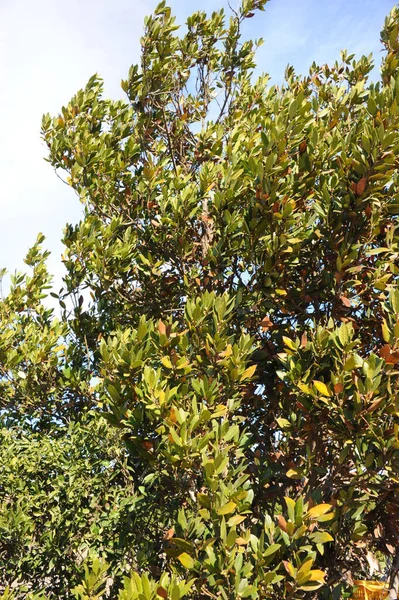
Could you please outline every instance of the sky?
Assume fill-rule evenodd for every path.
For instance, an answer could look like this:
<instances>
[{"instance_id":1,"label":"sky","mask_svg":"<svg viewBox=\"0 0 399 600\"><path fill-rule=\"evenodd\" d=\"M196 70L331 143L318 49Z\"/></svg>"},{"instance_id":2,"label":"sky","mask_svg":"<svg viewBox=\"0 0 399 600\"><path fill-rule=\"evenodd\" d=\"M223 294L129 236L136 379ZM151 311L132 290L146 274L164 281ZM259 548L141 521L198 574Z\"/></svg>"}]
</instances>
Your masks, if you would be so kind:
<instances>
[{"instance_id":1,"label":"sky","mask_svg":"<svg viewBox=\"0 0 399 600\"><path fill-rule=\"evenodd\" d=\"M51 167L45 160L46 150L40 138L41 117L43 113L57 114L79 88L83 87L91 75L97 73L104 79L106 95L115 99L124 97L119 82L126 77L130 65L138 61L144 16L151 13L158 2L150 0L34 0L0 0L0 72L2 83L0 99L0 210L1 219L0 240L0 268L5 267L11 272L24 269L23 258L40 231L46 236L45 247L51 251L49 267L54 277L54 288L59 289L62 280L61 243L62 231L66 223L77 223L82 215L82 206L72 190L58 179ZM291 63L298 73L306 74L313 60L321 64L339 59L340 50L345 48L359 56L373 52L378 66L381 59L379 35L384 19L395 3L390 0L271 0L263 13L247 21L244 33L245 37L264 38L264 44L257 54L258 70L270 73L273 83L281 83L286 65ZM180 24L184 22L187 16L199 9L209 12L222 6L228 8L226 0L168 0Z\"/></svg>"}]
</instances>

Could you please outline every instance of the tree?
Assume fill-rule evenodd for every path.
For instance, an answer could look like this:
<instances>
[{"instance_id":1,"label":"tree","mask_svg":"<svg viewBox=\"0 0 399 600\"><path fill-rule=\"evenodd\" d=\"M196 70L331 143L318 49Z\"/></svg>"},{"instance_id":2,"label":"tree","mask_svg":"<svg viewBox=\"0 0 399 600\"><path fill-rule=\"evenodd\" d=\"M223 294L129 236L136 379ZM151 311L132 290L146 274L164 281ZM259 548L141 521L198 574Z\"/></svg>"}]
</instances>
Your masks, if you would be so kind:
<instances>
[{"instance_id":1,"label":"tree","mask_svg":"<svg viewBox=\"0 0 399 600\"><path fill-rule=\"evenodd\" d=\"M127 101L104 100L101 80L95 75L56 117L44 116L42 132L53 167L66 172L67 181L84 202L84 218L76 226L68 225L64 235L66 278L58 296L63 313L59 324L40 302L46 278L16 282L11 298L4 301L6 325L1 342L5 408L15 419L28 412L30 426L44 428L101 413L123 438L137 509L132 546L131 574L122 583L118 598L296 598L341 598L356 578L367 577L370 569L385 569L393 587L399 567L399 500L397 491L399 464L399 344L398 233L399 7L388 15L380 38L386 50L379 83L369 82L372 56L356 60L344 51L333 66L313 64L304 78L288 66L284 86L270 86L267 76L254 77L254 54L259 42L242 41L241 25L265 7L266 0L245 0L227 23L223 11L189 17L185 34L179 36L171 11L163 1L145 23L140 66L133 66L122 85ZM114 567L96 542L99 558L85 568L82 584L73 591L78 598L103 598ZM34 360L24 347L31 342L43 352ZM35 379L40 364L47 377Z\"/></svg>"}]
</instances>

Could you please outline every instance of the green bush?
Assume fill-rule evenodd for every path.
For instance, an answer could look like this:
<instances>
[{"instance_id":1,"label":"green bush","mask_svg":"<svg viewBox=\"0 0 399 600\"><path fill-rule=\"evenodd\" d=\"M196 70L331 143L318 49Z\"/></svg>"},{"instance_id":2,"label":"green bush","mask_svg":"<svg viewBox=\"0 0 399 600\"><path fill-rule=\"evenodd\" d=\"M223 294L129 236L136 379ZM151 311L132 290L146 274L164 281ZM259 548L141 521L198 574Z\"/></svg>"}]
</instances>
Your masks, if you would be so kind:
<instances>
[{"instance_id":1,"label":"green bush","mask_svg":"<svg viewBox=\"0 0 399 600\"><path fill-rule=\"evenodd\" d=\"M84 565L94 552L108 559L116 582L120 582L134 562L134 530L137 510L136 499L122 446L104 420L88 413L80 423L72 422L67 428L54 424L49 432L33 431L23 424L8 427L3 423L0 436L0 563L3 567L1 585L17 589L44 591L52 597L73 597L68 594L69 587L79 584L84 574Z\"/></svg>"}]
</instances>

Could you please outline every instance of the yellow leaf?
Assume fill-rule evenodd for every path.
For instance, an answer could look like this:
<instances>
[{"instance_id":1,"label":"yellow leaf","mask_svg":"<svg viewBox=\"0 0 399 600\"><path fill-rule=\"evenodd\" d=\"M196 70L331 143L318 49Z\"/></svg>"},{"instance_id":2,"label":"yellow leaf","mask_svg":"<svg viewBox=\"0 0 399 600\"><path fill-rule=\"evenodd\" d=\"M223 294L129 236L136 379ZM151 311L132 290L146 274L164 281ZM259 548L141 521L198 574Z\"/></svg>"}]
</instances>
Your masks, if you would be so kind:
<instances>
[{"instance_id":1,"label":"yellow leaf","mask_svg":"<svg viewBox=\"0 0 399 600\"><path fill-rule=\"evenodd\" d=\"M226 348L227 349L223 351L218 355L222 358L227 358L231 356L232 354L232 345L230 344L228 344Z\"/></svg>"},{"instance_id":2,"label":"yellow leaf","mask_svg":"<svg viewBox=\"0 0 399 600\"><path fill-rule=\"evenodd\" d=\"M65 349L65 345L63 344L56 346L53 350L56 354L59 351L61 351Z\"/></svg>"},{"instance_id":3,"label":"yellow leaf","mask_svg":"<svg viewBox=\"0 0 399 600\"><path fill-rule=\"evenodd\" d=\"M368 591L376 592L387 589L386 588L386 584L383 582L372 582L360 580L356 580L353 582L356 587L360 587L367 590Z\"/></svg>"},{"instance_id":4,"label":"yellow leaf","mask_svg":"<svg viewBox=\"0 0 399 600\"><path fill-rule=\"evenodd\" d=\"M310 518L316 518L320 516L324 515L329 512L332 508L332 505L325 503L323 503L310 508L307 514Z\"/></svg>"},{"instance_id":5,"label":"yellow leaf","mask_svg":"<svg viewBox=\"0 0 399 600\"><path fill-rule=\"evenodd\" d=\"M183 357L179 360L176 366L177 369L183 369L189 365L189 361Z\"/></svg>"},{"instance_id":6,"label":"yellow leaf","mask_svg":"<svg viewBox=\"0 0 399 600\"><path fill-rule=\"evenodd\" d=\"M221 507L217 512L218 515L226 515L233 512L237 505L234 502L230 501Z\"/></svg>"},{"instance_id":7,"label":"yellow leaf","mask_svg":"<svg viewBox=\"0 0 399 600\"><path fill-rule=\"evenodd\" d=\"M313 383L316 388L323 396L327 396L328 397L332 395L331 391L328 388L325 383L322 382L317 380L313 380Z\"/></svg>"},{"instance_id":8,"label":"yellow leaf","mask_svg":"<svg viewBox=\"0 0 399 600\"><path fill-rule=\"evenodd\" d=\"M289 574L291 577L295 578L296 576L296 570L292 564L288 561L283 560L282 562L286 570Z\"/></svg>"},{"instance_id":9,"label":"yellow leaf","mask_svg":"<svg viewBox=\"0 0 399 600\"><path fill-rule=\"evenodd\" d=\"M317 518L317 521L320 522L324 522L332 520L334 518L335 514L334 512L329 512Z\"/></svg>"},{"instance_id":10,"label":"yellow leaf","mask_svg":"<svg viewBox=\"0 0 399 600\"><path fill-rule=\"evenodd\" d=\"M296 352L297 348L293 340L292 341L289 337L283 336L282 338L284 342L285 345L290 349Z\"/></svg>"},{"instance_id":11,"label":"yellow leaf","mask_svg":"<svg viewBox=\"0 0 399 600\"><path fill-rule=\"evenodd\" d=\"M286 474L287 477L293 479L301 479L303 475L303 473L301 469L297 468L292 468L294 469L289 469Z\"/></svg>"},{"instance_id":12,"label":"yellow leaf","mask_svg":"<svg viewBox=\"0 0 399 600\"><path fill-rule=\"evenodd\" d=\"M228 520L227 525L231 527L238 525L245 520L246 517L243 515L234 515Z\"/></svg>"},{"instance_id":13,"label":"yellow leaf","mask_svg":"<svg viewBox=\"0 0 399 600\"><path fill-rule=\"evenodd\" d=\"M217 418L225 415L227 411L227 407L224 405L223 405L220 404L215 407L215 411L211 416L210 418Z\"/></svg>"},{"instance_id":14,"label":"yellow leaf","mask_svg":"<svg viewBox=\"0 0 399 600\"><path fill-rule=\"evenodd\" d=\"M297 384L300 390L306 394L312 395L312 391L311 388L307 385L301 382L300 382Z\"/></svg>"},{"instance_id":15,"label":"yellow leaf","mask_svg":"<svg viewBox=\"0 0 399 600\"><path fill-rule=\"evenodd\" d=\"M184 552L178 556L178 559L185 568L192 569L194 566L194 562L193 558L189 555L186 553Z\"/></svg>"},{"instance_id":16,"label":"yellow leaf","mask_svg":"<svg viewBox=\"0 0 399 600\"><path fill-rule=\"evenodd\" d=\"M162 365L169 369L172 369L173 367L169 357L167 356L165 356L161 358Z\"/></svg>"},{"instance_id":17,"label":"yellow leaf","mask_svg":"<svg viewBox=\"0 0 399 600\"><path fill-rule=\"evenodd\" d=\"M254 374L256 370L256 365L252 365L245 370L241 376L240 381L243 381L244 379L248 379L252 377Z\"/></svg>"},{"instance_id":18,"label":"yellow leaf","mask_svg":"<svg viewBox=\"0 0 399 600\"><path fill-rule=\"evenodd\" d=\"M310 558L303 563L299 569L297 574L297 578L299 582L303 577L308 575L311 569L311 567L313 563L313 559L311 558Z\"/></svg>"},{"instance_id":19,"label":"yellow leaf","mask_svg":"<svg viewBox=\"0 0 399 600\"><path fill-rule=\"evenodd\" d=\"M382 327L382 332L384 341L388 343L390 342L390 337L391 333L387 325L385 320L383 320Z\"/></svg>"},{"instance_id":20,"label":"yellow leaf","mask_svg":"<svg viewBox=\"0 0 399 600\"><path fill-rule=\"evenodd\" d=\"M323 581L326 576L326 575L323 571L319 570L311 570L309 574L309 581Z\"/></svg>"},{"instance_id":21,"label":"yellow leaf","mask_svg":"<svg viewBox=\"0 0 399 600\"><path fill-rule=\"evenodd\" d=\"M294 511L295 509L296 501L289 497L284 497L285 503L286 501L287 509L290 510Z\"/></svg>"}]
</instances>

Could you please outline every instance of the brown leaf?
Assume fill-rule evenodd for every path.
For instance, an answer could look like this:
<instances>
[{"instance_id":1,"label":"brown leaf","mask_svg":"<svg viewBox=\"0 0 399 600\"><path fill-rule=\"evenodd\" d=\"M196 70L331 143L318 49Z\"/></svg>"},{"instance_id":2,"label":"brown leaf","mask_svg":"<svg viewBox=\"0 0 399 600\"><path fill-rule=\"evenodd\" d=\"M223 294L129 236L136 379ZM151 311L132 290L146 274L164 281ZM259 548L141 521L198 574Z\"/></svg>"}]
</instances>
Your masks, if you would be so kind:
<instances>
[{"instance_id":1,"label":"brown leaf","mask_svg":"<svg viewBox=\"0 0 399 600\"><path fill-rule=\"evenodd\" d=\"M161 586L160 585L157 589L157 595L164 599L166 599L168 598L168 594L166 589Z\"/></svg>"},{"instance_id":2,"label":"brown leaf","mask_svg":"<svg viewBox=\"0 0 399 600\"><path fill-rule=\"evenodd\" d=\"M358 182L356 186L356 194L357 196L361 196L364 192L366 188L367 184L367 177L362 177Z\"/></svg>"},{"instance_id":3,"label":"brown leaf","mask_svg":"<svg viewBox=\"0 0 399 600\"><path fill-rule=\"evenodd\" d=\"M269 328L273 326L273 322L271 320L268 316L265 316L259 324L263 331L267 331Z\"/></svg>"},{"instance_id":4,"label":"brown leaf","mask_svg":"<svg viewBox=\"0 0 399 600\"><path fill-rule=\"evenodd\" d=\"M334 276L337 282L337 283L341 283L342 279L343 279L344 273L336 271Z\"/></svg>"},{"instance_id":5,"label":"brown leaf","mask_svg":"<svg viewBox=\"0 0 399 600\"><path fill-rule=\"evenodd\" d=\"M166 327L164 323L160 320L158 323L158 330L161 336L162 335L166 335Z\"/></svg>"},{"instance_id":6,"label":"brown leaf","mask_svg":"<svg viewBox=\"0 0 399 600\"><path fill-rule=\"evenodd\" d=\"M249 542L249 540L247 540L241 537L238 537L235 542L236 544L240 546L247 545Z\"/></svg>"},{"instance_id":7,"label":"brown leaf","mask_svg":"<svg viewBox=\"0 0 399 600\"><path fill-rule=\"evenodd\" d=\"M308 333L304 332L301 337L301 346L303 349L306 345L308 340L307 338L307 334Z\"/></svg>"},{"instance_id":8,"label":"brown leaf","mask_svg":"<svg viewBox=\"0 0 399 600\"><path fill-rule=\"evenodd\" d=\"M379 351L379 355L384 359L386 363L391 364L397 364L399 361L399 352L397 351L392 352L389 344L385 344Z\"/></svg>"},{"instance_id":9,"label":"brown leaf","mask_svg":"<svg viewBox=\"0 0 399 600\"><path fill-rule=\"evenodd\" d=\"M299 149L300 154L302 154L306 151L307 147L307 143L304 139L300 144Z\"/></svg>"},{"instance_id":10,"label":"brown leaf","mask_svg":"<svg viewBox=\"0 0 399 600\"><path fill-rule=\"evenodd\" d=\"M286 520L283 515L278 515L277 518L279 528L285 532L287 531L287 524Z\"/></svg>"},{"instance_id":11,"label":"brown leaf","mask_svg":"<svg viewBox=\"0 0 399 600\"><path fill-rule=\"evenodd\" d=\"M363 413L360 414L368 414L373 412L382 404L384 400L383 398L380 398L373 401L368 408L361 412Z\"/></svg>"},{"instance_id":12,"label":"brown leaf","mask_svg":"<svg viewBox=\"0 0 399 600\"><path fill-rule=\"evenodd\" d=\"M350 299L343 295L339 297L344 305L344 306L349 307L347 308L351 307L351 303Z\"/></svg>"},{"instance_id":13,"label":"brown leaf","mask_svg":"<svg viewBox=\"0 0 399 600\"><path fill-rule=\"evenodd\" d=\"M373 531L374 535L374 537L378 539L379 538L383 537L384 533L384 530L382 525L381 524L377 524Z\"/></svg>"},{"instance_id":14,"label":"brown leaf","mask_svg":"<svg viewBox=\"0 0 399 600\"><path fill-rule=\"evenodd\" d=\"M167 530L162 539L166 541L169 540L173 537L175 533L175 529L172 527L171 529Z\"/></svg>"},{"instance_id":15,"label":"brown leaf","mask_svg":"<svg viewBox=\"0 0 399 600\"><path fill-rule=\"evenodd\" d=\"M342 383L337 383L335 384L334 385L334 392L337 394L342 393L344 387Z\"/></svg>"},{"instance_id":16,"label":"brown leaf","mask_svg":"<svg viewBox=\"0 0 399 600\"><path fill-rule=\"evenodd\" d=\"M177 419L175 409L176 408L172 407L169 414L169 419L172 423L176 423L177 421Z\"/></svg>"}]
</instances>

